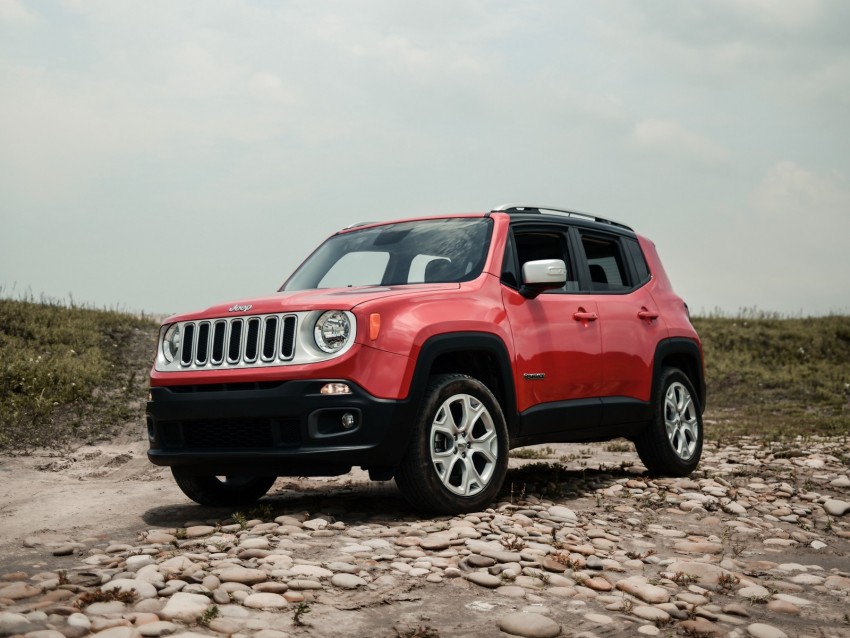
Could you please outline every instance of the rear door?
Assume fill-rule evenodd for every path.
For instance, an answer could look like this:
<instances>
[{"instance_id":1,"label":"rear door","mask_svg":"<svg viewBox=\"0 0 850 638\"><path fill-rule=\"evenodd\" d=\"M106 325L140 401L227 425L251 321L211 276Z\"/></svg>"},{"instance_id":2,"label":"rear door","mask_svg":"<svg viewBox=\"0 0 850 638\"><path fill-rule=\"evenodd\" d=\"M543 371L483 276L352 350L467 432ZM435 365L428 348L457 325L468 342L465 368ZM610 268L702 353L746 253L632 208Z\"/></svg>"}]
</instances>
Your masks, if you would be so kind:
<instances>
[{"instance_id":1,"label":"rear door","mask_svg":"<svg viewBox=\"0 0 850 638\"><path fill-rule=\"evenodd\" d=\"M604 398L603 423L608 424L633 421L642 418L639 403L650 401L653 361L656 344L666 336L666 327L650 292L651 277L635 240L623 235L582 228L574 229L576 248L582 257L579 261L580 290L589 295L597 307L602 350L602 379L601 394Z\"/></svg>"}]
</instances>

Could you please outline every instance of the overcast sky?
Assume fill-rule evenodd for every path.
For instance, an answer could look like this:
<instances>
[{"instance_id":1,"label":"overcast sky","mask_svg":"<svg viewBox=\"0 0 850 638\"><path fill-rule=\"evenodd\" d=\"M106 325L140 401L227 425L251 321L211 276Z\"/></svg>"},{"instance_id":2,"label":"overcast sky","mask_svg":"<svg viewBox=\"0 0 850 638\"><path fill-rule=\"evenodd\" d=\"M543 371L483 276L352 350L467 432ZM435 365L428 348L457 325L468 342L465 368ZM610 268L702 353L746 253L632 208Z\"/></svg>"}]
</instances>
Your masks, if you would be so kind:
<instances>
[{"instance_id":1,"label":"overcast sky","mask_svg":"<svg viewBox=\"0 0 850 638\"><path fill-rule=\"evenodd\" d=\"M850 311L850 3L845 0L489 1L474 0L291 2L264 0L179 1L57 0L0 0L0 283L6 296L29 292L129 310L168 314L273 291L325 236L355 221L449 212L483 211L506 202L542 203L584 210L625 222L656 242L673 285L697 313L755 308L797 315Z\"/></svg>"}]
</instances>

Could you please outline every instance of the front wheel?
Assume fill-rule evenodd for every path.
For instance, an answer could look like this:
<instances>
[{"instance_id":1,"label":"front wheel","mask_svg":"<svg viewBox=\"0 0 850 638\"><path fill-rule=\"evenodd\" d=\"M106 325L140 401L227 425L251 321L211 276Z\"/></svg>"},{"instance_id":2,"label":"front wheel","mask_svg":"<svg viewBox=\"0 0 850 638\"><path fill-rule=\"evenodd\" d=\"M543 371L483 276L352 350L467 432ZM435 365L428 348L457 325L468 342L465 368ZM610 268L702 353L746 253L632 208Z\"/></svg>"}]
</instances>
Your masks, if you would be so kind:
<instances>
[{"instance_id":1,"label":"front wheel","mask_svg":"<svg viewBox=\"0 0 850 638\"><path fill-rule=\"evenodd\" d=\"M495 498L505 478L508 461L507 429L501 408L489 389L477 379L462 374L446 374L433 377L427 389L411 442L395 475L396 482L405 498L416 508L439 513L458 513L478 510Z\"/></svg>"},{"instance_id":2,"label":"front wheel","mask_svg":"<svg viewBox=\"0 0 850 638\"><path fill-rule=\"evenodd\" d=\"M263 476L231 475L226 476L204 475L195 475L177 467L172 467L171 470L176 483L183 493L198 504L217 507L249 505L267 493L275 481L276 477Z\"/></svg>"},{"instance_id":3,"label":"front wheel","mask_svg":"<svg viewBox=\"0 0 850 638\"><path fill-rule=\"evenodd\" d=\"M640 458L651 474L680 477L689 475L697 466L700 458L703 444L703 427L701 411L697 396L689 379L680 369L670 367L663 369L653 399L653 414L652 419L644 431L634 439L636 449Z\"/></svg>"}]
</instances>

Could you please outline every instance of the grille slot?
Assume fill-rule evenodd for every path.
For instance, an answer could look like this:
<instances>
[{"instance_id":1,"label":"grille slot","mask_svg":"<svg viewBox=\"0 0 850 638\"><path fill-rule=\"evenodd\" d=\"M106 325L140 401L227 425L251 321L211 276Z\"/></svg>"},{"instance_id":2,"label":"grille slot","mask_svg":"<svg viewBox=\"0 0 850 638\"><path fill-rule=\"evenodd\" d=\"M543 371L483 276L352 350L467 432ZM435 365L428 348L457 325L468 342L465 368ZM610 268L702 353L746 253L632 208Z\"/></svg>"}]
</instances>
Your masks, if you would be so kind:
<instances>
[{"instance_id":1,"label":"grille slot","mask_svg":"<svg viewBox=\"0 0 850 638\"><path fill-rule=\"evenodd\" d=\"M252 363L257 360L258 346L258 342L260 326L260 318L254 317L247 320L247 334L244 358L245 362Z\"/></svg>"},{"instance_id":2,"label":"grille slot","mask_svg":"<svg viewBox=\"0 0 850 638\"><path fill-rule=\"evenodd\" d=\"M275 342L277 338L277 330L279 321L277 317L266 317L263 333L263 338L262 357L263 361L270 361L274 359L275 351Z\"/></svg>"},{"instance_id":3,"label":"grille slot","mask_svg":"<svg viewBox=\"0 0 850 638\"><path fill-rule=\"evenodd\" d=\"M181 364L185 366L191 365L193 357L193 352L195 332L195 325L191 323L185 325L184 329L182 350L181 357Z\"/></svg>"},{"instance_id":4,"label":"grille slot","mask_svg":"<svg viewBox=\"0 0 850 638\"><path fill-rule=\"evenodd\" d=\"M297 319L295 314L270 315L228 318L211 321L189 322L182 324L182 341L179 360L182 368L236 367L269 364L290 360L295 356Z\"/></svg>"},{"instance_id":5,"label":"grille slot","mask_svg":"<svg viewBox=\"0 0 850 638\"><path fill-rule=\"evenodd\" d=\"M215 322L213 333L212 355L211 362L215 365L219 365L223 362L224 354L224 347L227 324L225 321L221 320Z\"/></svg>"},{"instance_id":6,"label":"grille slot","mask_svg":"<svg viewBox=\"0 0 850 638\"><path fill-rule=\"evenodd\" d=\"M290 359L294 356L296 327L297 320L295 316L286 316L283 321L283 332L281 340L281 358L286 360Z\"/></svg>"},{"instance_id":7,"label":"grille slot","mask_svg":"<svg viewBox=\"0 0 850 638\"><path fill-rule=\"evenodd\" d=\"M195 360L198 365L204 365L207 361L209 350L209 346L210 322L201 322L198 327L198 337Z\"/></svg>"}]
</instances>

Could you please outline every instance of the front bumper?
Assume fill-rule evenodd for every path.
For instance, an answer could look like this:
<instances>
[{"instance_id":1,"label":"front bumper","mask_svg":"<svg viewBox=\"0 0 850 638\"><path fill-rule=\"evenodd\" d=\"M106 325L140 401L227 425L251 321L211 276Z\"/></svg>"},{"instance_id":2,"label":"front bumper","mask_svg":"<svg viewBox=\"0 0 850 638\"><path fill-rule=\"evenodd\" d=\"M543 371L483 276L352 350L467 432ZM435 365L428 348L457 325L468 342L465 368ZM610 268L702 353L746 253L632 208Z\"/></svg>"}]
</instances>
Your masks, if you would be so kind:
<instances>
[{"instance_id":1,"label":"front bumper","mask_svg":"<svg viewBox=\"0 0 850 638\"><path fill-rule=\"evenodd\" d=\"M344 474L353 466L383 470L397 466L409 440L408 402L375 398L358 386L346 380L328 379L272 382L153 387L146 411L150 461L161 466L178 466L191 472L216 475L241 474L291 476L315 476ZM353 392L349 395L321 395L318 390L328 382L346 382ZM351 415L355 422L348 427L343 426L343 415Z\"/></svg>"}]
</instances>

